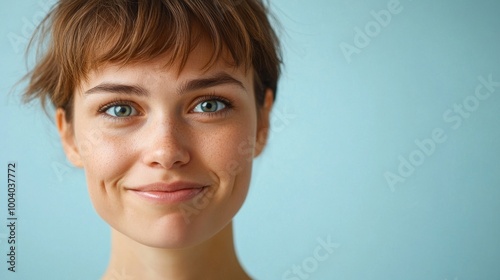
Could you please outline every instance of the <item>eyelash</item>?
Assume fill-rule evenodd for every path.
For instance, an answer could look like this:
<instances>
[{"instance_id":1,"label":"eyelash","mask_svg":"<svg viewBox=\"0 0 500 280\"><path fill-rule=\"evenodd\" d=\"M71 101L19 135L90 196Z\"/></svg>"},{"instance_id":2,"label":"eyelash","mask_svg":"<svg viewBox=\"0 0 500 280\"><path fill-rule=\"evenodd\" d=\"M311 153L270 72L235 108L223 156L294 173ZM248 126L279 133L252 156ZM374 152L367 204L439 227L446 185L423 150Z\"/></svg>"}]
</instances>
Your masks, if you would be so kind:
<instances>
[{"instance_id":1,"label":"eyelash","mask_svg":"<svg viewBox=\"0 0 500 280\"><path fill-rule=\"evenodd\" d=\"M233 102L226 98L219 96L214 93L212 93L205 96L202 96L196 99L195 104L197 105L203 102L213 100L221 102L226 106L222 109L215 112L209 112L197 113L202 114L211 117L217 117L222 115L228 113L229 110L234 109ZM106 112L110 107L124 105L134 107L140 117L141 113L136 107L133 102L126 100L121 99L117 99L103 105L99 106L98 113L105 117L110 119L114 121L125 121L136 116L122 117L115 117L108 114ZM192 111L193 109L189 110Z\"/></svg>"},{"instance_id":2,"label":"eyelash","mask_svg":"<svg viewBox=\"0 0 500 280\"><path fill-rule=\"evenodd\" d=\"M219 96L214 93L211 93L211 94L197 98L195 104L197 105L203 102L213 100L218 101L224 104L225 108L222 109L215 112L208 112L198 113L211 117L216 117L227 114L229 110L234 109L234 104L229 99Z\"/></svg>"},{"instance_id":3,"label":"eyelash","mask_svg":"<svg viewBox=\"0 0 500 280\"><path fill-rule=\"evenodd\" d=\"M142 115L140 111L136 109L136 106L134 106L134 103L127 100L119 99L115 99L115 100L100 106L98 110L98 113L103 116L111 120L116 121L125 121L130 119L131 118L135 117L136 116L122 117L115 117L110 115L105 112L111 107L116 106L125 105L133 107L137 111L139 115Z\"/></svg>"}]
</instances>

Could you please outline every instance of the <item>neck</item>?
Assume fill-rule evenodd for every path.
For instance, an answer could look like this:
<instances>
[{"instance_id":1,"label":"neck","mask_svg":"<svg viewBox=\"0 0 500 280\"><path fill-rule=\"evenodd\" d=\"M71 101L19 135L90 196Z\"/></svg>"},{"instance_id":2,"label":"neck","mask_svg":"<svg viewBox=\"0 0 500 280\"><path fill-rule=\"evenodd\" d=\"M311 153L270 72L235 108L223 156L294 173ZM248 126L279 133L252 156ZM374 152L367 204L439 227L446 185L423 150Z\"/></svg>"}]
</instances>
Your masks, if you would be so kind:
<instances>
[{"instance_id":1,"label":"neck","mask_svg":"<svg viewBox=\"0 0 500 280\"><path fill-rule=\"evenodd\" d=\"M242 279L246 280L251 279L242 268L237 258L234 247L233 238L232 223L231 223L210 239L201 244L192 247L180 249L168 249L154 248L143 245L112 229L112 243L110 263L102 280L121 279L175 279L181 280L204 279L208 280L223 279Z\"/></svg>"}]
</instances>

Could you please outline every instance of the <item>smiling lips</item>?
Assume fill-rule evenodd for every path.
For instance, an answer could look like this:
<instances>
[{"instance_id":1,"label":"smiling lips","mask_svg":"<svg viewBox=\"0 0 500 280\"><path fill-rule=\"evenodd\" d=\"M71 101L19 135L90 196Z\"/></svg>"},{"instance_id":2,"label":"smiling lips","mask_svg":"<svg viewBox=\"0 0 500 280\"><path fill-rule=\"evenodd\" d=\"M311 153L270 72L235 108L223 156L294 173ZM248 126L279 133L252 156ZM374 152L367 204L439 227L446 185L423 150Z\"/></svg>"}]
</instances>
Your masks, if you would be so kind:
<instances>
[{"instance_id":1,"label":"smiling lips","mask_svg":"<svg viewBox=\"0 0 500 280\"><path fill-rule=\"evenodd\" d=\"M193 198L204 190L207 186L199 184L187 182L178 181L173 183L168 184L164 183L155 183L151 184L128 189L127 190L149 201L157 203L163 203L167 204L172 203L177 203L188 200Z\"/></svg>"}]
</instances>

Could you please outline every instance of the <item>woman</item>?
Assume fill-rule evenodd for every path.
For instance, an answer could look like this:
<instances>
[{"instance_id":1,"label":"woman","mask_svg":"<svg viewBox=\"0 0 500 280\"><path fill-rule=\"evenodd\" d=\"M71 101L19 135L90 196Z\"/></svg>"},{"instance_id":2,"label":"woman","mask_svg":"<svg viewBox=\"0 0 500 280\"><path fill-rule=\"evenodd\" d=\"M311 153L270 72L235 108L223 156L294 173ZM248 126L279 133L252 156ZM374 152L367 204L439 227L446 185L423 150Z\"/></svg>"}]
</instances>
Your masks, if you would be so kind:
<instances>
[{"instance_id":1,"label":"woman","mask_svg":"<svg viewBox=\"0 0 500 280\"><path fill-rule=\"evenodd\" d=\"M266 7L258 0L231 1L179 0L102 1L96 0L63 0L58 2L39 28L40 42L48 42L47 49L28 77L30 81L24 97L27 101L38 98L44 106L47 99L56 109L55 120L66 155L71 163L85 171L90 197L97 212L112 228L112 245L110 263L102 279L250 279L238 261L233 245L232 220L244 202L249 186L253 159L261 153L266 143L270 113L275 97L280 65L278 40L269 22Z\"/></svg>"}]
</instances>

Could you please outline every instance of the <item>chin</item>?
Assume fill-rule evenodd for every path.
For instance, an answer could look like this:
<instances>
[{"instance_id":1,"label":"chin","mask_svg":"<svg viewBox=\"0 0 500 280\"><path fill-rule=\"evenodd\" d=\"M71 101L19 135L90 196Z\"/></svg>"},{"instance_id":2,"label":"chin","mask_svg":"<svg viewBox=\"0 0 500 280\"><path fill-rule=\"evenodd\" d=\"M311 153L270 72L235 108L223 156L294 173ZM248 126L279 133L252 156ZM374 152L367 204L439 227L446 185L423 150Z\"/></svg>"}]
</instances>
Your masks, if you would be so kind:
<instances>
[{"instance_id":1,"label":"chin","mask_svg":"<svg viewBox=\"0 0 500 280\"><path fill-rule=\"evenodd\" d=\"M122 236L124 240L134 241L145 246L161 249L180 249L192 247L200 244L214 236L224 228L231 220L220 226L204 222L200 219L196 219L188 224L181 213L172 213L164 217L158 219L153 222L136 224L130 225L116 225L111 227ZM129 222L133 219L128 219Z\"/></svg>"}]
</instances>

